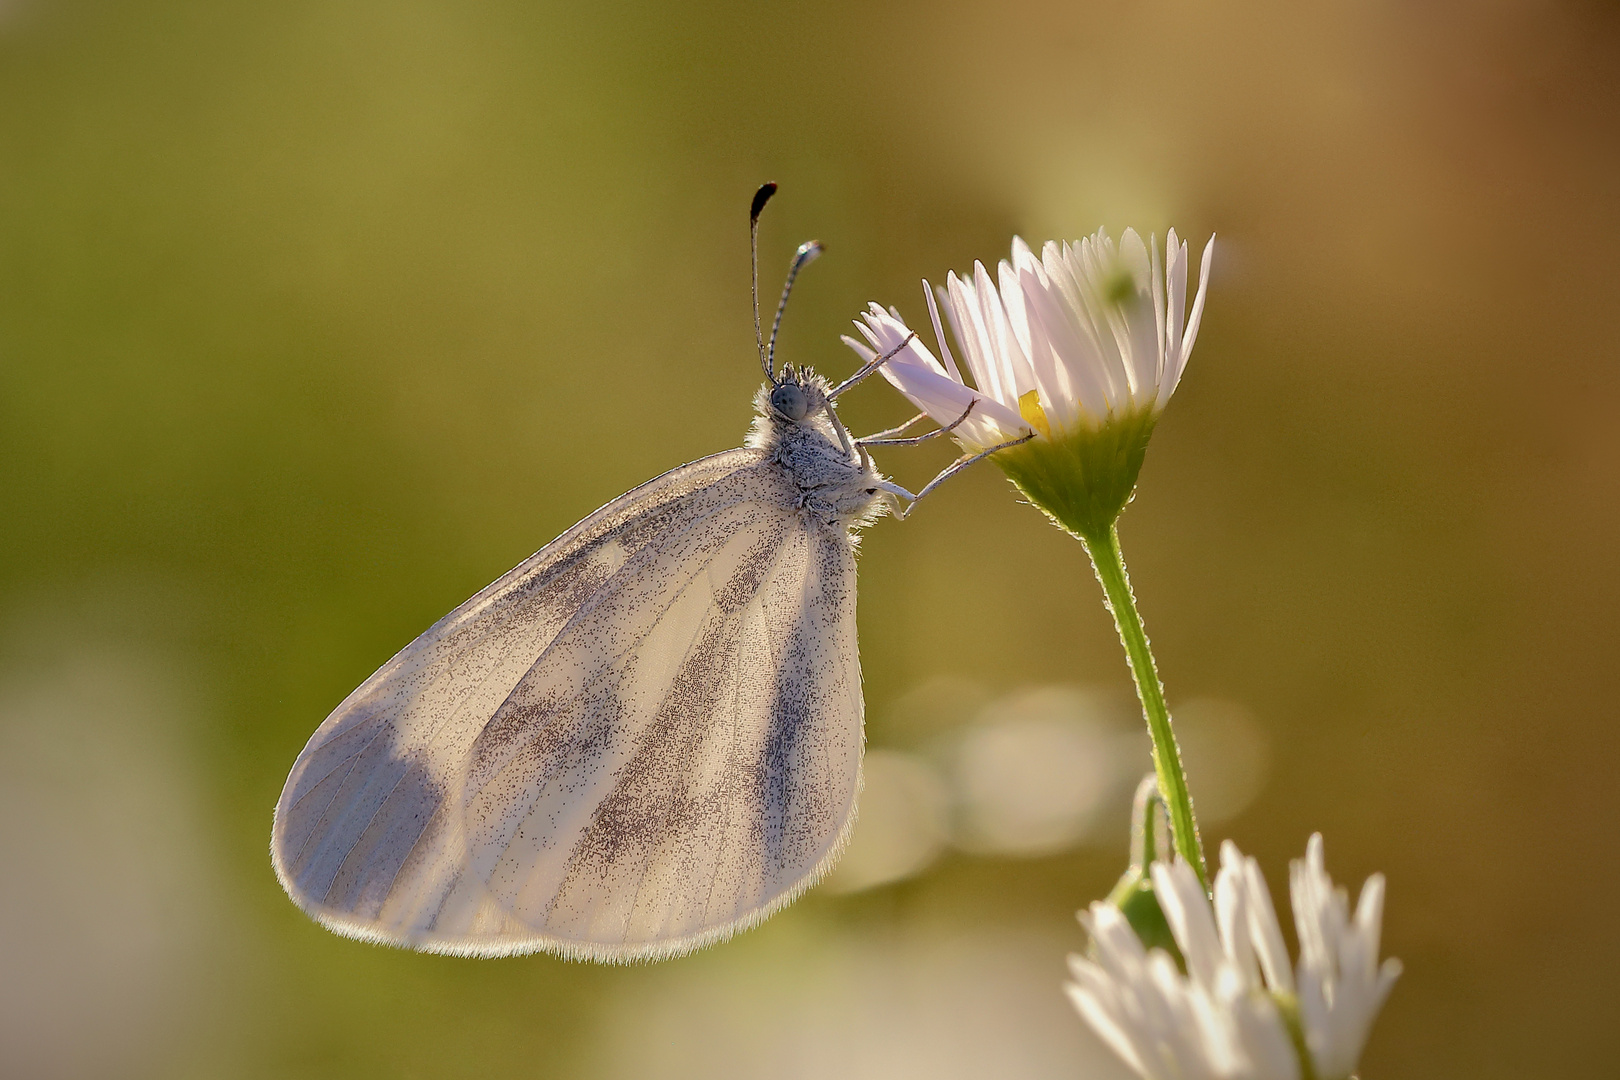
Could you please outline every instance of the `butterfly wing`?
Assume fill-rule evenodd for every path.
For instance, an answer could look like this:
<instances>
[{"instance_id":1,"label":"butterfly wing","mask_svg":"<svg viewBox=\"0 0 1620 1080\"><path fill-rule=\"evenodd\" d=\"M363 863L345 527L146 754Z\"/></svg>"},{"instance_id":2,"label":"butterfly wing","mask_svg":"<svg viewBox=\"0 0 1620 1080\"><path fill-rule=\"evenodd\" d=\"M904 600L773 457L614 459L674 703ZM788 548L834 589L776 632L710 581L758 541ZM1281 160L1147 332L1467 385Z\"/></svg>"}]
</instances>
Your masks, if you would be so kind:
<instances>
[{"instance_id":1,"label":"butterfly wing","mask_svg":"<svg viewBox=\"0 0 1620 1080\"><path fill-rule=\"evenodd\" d=\"M829 866L847 833L859 780L862 705L854 629L854 563L849 535L799 511L793 486L757 452L742 449L679 468L608 505L438 623L352 694L319 729L295 766L278 807L272 854L283 884L302 907L339 932L437 951L489 955L546 950L605 960L671 955L727 935L787 903Z\"/></svg>"}]
</instances>

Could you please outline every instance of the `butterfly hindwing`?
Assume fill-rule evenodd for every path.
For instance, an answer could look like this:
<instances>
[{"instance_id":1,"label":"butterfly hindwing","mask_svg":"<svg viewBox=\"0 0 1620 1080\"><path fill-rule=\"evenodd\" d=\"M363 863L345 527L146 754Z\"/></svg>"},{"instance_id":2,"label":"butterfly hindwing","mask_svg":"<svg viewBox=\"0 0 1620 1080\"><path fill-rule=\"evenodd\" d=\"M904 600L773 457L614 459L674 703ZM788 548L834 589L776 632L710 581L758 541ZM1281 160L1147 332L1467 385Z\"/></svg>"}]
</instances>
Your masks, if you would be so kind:
<instances>
[{"instance_id":1,"label":"butterfly hindwing","mask_svg":"<svg viewBox=\"0 0 1620 1080\"><path fill-rule=\"evenodd\" d=\"M610 504L437 624L353 693L317 732L291 775L278 812L275 862L291 894L335 930L424 948L488 955L546 949L605 960L681 952L762 918L813 882L837 852L852 816L861 745L860 676L855 644L853 547L847 531L800 512L791 485L755 451L733 451L678 469Z\"/></svg>"},{"instance_id":2,"label":"butterfly hindwing","mask_svg":"<svg viewBox=\"0 0 1620 1080\"><path fill-rule=\"evenodd\" d=\"M858 661L854 650L853 564L847 539L831 530L809 530L798 513L748 522L636 649L636 663L610 665L591 697L557 707L552 657L564 654L562 639L530 676L539 697L522 684L508 704L526 741L512 747L497 716L475 749L467 797L467 822L491 822L470 837L477 875L505 911L563 941L587 943L593 955L680 951L761 917L808 885L835 853L850 818L858 779L861 730ZM572 747L559 753L552 736Z\"/></svg>"}]
</instances>

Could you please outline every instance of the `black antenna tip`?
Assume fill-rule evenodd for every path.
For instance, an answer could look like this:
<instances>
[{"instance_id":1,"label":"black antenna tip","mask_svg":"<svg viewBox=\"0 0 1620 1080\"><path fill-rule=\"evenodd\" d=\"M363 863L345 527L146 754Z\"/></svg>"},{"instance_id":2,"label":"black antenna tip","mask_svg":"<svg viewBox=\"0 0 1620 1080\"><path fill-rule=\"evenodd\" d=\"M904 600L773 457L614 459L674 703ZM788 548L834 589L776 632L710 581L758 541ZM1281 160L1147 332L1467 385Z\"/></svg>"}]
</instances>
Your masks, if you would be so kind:
<instances>
[{"instance_id":1,"label":"black antenna tip","mask_svg":"<svg viewBox=\"0 0 1620 1080\"><path fill-rule=\"evenodd\" d=\"M761 186L755 194L752 201L750 215L751 224L756 223L764 207L777 190L777 185L773 182L767 182Z\"/></svg>"}]
</instances>

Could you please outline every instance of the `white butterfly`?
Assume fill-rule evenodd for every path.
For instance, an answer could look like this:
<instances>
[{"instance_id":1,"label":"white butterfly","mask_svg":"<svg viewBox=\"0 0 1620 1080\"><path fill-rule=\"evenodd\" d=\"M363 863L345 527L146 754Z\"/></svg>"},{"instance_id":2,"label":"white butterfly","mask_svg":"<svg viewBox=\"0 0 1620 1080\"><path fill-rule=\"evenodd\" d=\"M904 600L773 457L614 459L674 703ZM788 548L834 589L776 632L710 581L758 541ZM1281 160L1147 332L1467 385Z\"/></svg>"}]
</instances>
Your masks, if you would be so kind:
<instances>
[{"instance_id":1,"label":"white butterfly","mask_svg":"<svg viewBox=\"0 0 1620 1080\"><path fill-rule=\"evenodd\" d=\"M276 874L294 901L325 926L345 935L435 952L488 957L542 951L607 962L662 958L725 938L787 905L832 867L851 830L861 777L863 706L855 620L855 531L910 494L879 474L864 447L914 443L949 429L914 438L851 439L835 413L834 400L890 358L878 356L837 388L807 370L774 370L775 325L761 356L767 377L748 444L677 468L604 506L439 621L350 694L317 730L295 763L276 808L271 849ZM807 243L793 260L782 304L799 269L821 251ZM750 228L772 192L768 184L755 197Z\"/></svg>"}]
</instances>

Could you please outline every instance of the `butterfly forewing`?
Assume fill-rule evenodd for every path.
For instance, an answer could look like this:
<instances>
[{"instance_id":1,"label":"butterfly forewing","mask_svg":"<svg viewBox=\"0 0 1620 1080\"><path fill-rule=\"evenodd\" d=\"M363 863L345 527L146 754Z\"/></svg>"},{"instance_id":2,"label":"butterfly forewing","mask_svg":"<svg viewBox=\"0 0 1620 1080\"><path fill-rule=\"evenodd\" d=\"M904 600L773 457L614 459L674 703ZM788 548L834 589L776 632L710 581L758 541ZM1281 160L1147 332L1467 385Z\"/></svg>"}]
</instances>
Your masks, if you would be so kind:
<instances>
[{"instance_id":1,"label":"butterfly forewing","mask_svg":"<svg viewBox=\"0 0 1620 1080\"><path fill-rule=\"evenodd\" d=\"M742 449L679 468L608 505L438 623L352 694L319 729L295 767L278 807L274 852L278 872L296 900L332 927L357 935L447 951L495 954L546 949L610 960L681 952L765 916L812 882L836 852L850 821L860 766L861 702L854 632L854 563L848 532L800 512L792 486L755 451Z\"/></svg>"}]
</instances>

